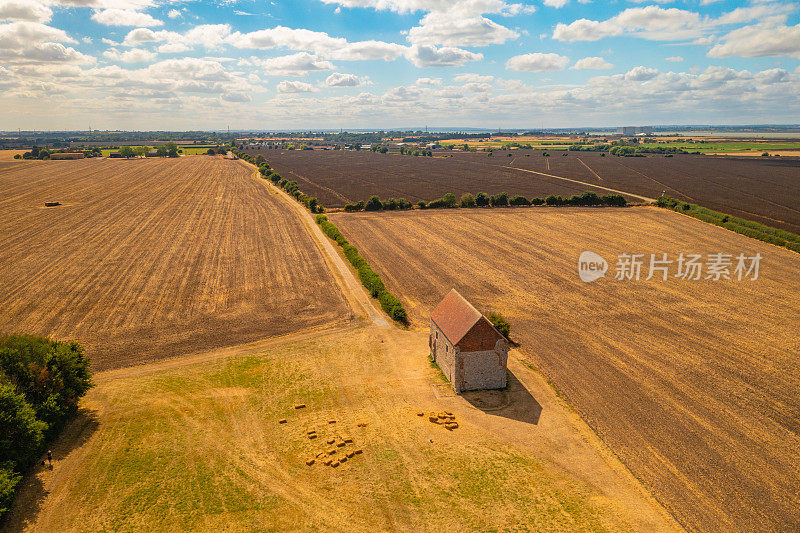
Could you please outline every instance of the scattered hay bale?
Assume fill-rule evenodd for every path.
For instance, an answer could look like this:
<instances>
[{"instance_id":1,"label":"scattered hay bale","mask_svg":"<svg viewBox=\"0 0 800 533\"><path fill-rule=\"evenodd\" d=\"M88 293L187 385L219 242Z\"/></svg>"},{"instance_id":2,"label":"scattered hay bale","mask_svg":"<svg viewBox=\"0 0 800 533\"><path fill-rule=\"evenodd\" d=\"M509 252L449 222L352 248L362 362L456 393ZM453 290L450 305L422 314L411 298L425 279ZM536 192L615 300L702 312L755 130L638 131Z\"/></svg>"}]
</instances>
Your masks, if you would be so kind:
<instances>
[{"instance_id":1,"label":"scattered hay bale","mask_svg":"<svg viewBox=\"0 0 800 533\"><path fill-rule=\"evenodd\" d=\"M328 439L327 439L326 443L329 444L334 444L335 440L334 438L330 438Z\"/></svg>"},{"instance_id":2,"label":"scattered hay bale","mask_svg":"<svg viewBox=\"0 0 800 533\"><path fill-rule=\"evenodd\" d=\"M335 419L330 419L329 421L328 419L328 424L333 424L337 423L337 420Z\"/></svg>"},{"instance_id":3,"label":"scattered hay bale","mask_svg":"<svg viewBox=\"0 0 800 533\"><path fill-rule=\"evenodd\" d=\"M351 437L347 436L349 437L344 437L342 440L346 443L352 443L353 441L352 437Z\"/></svg>"},{"instance_id":4,"label":"scattered hay bale","mask_svg":"<svg viewBox=\"0 0 800 533\"><path fill-rule=\"evenodd\" d=\"M418 411L417 414L417 416L422 417L424 416L424 412L422 411Z\"/></svg>"},{"instance_id":5,"label":"scattered hay bale","mask_svg":"<svg viewBox=\"0 0 800 533\"><path fill-rule=\"evenodd\" d=\"M348 459L348 457L346 455L339 458L340 463L346 462Z\"/></svg>"},{"instance_id":6,"label":"scattered hay bale","mask_svg":"<svg viewBox=\"0 0 800 533\"><path fill-rule=\"evenodd\" d=\"M56 201L54 202L44 202L45 207L51 207L60 206L61 204L61 203Z\"/></svg>"},{"instance_id":7,"label":"scattered hay bale","mask_svg":"<svg viewBox=\"0 0 800 533\"><path fill-rule=\"evenodd\" d=\"M308 429L306 433L307 435L316 434L316 430L314 429L310 429L309 431Z\"/></svg>"},{"instance_id":8,"label":"scattered hay bale","mask_svg":"<svg viewBox=\"0 0 800 533\"><path fill-rule=\"evenodd\" d=\"M334 448L332 448L327 451L328 455L334 455L336 453L336 449Z\"/></svg>"},{"instance_id":9,"label":"scattered hay bale","mask_svg":"<svg viewBox=\"0 0 800 533\"><path fill-rule=\"evenodd\" d=\"M331 465L334 469L335 468L339 466L340 462L339 460L336 460L331 463Z\"/></svg>"},{"instance_id":10,"label":"scattered hay bale","mask_svg":"<svg viewBox=\"0 0 800 533\"><path fill-rule=\"evenodd\" d=\"M337 442L336 445L338 447L343 447L347 444L343 441L339 441L341 442Z\"/></svg>"},{"instance_id":11,"label":"scattered hay bale","mask_svg":"<svg viewBox=\"0 0 800 533\"><path fill-rule=\"evenodd\" d=\"M314 464L315 462L315 458L311 458L307 460L306 461L306 465L310 466Z\"/></svg>"},{"instance_id":12,"label":"scattered hay bale","mask_svg":"<svg viewBox=\"0 0 800 533\"><path fill-rule=\"evenodd\" d=\"M362 453L362 449L360 448L358 448L353 451L354 454L360 454Z\"/></svg>"},{"instance_id":13,"label":"scattered hay bale","mask_svg":"<svg viewBox=\"0 0 800 533\"><path fill-rule=\"evenodd\" d=\"M430 422L437 423L438 423L438 416L432 415L431 415L428 417Z\"/></svg>"},{"instance_id":14,"label":"scattered hay bale","mask_svg":"<svg viewBox=\"0 0 800 533\"><path fill-rule=\"evenodd\" d=\"M332 464L333 460L334 459L327 458L329 459L325 459L323 462L324 465L329 466Z\"/></svg>"},{"instance_id":15,"label":"scattered hay bale","mask_svg":"<svg viewBox=\"0 0 800 533\"><path fill-rule=\"evenodd\" d=\"M365 421L361 421L357 423L357 427L365 427L367 426L367 422Z\"/></svg>"},{"instance_id":16,"label":"scattered hay bale","mask_svg":"<svg viewBox=\"0 0 800 533\"><path fill-rule=\"evenodd\" d=\"M323 452L319 452L316 456L316 458L321 458L325 456L327 454L324 451Z\"/></svg>"},{"instance_id":17,"label":"scattered hay bale","mask_svg":"<svg viewBox=\"0 0 800 533\"><path fill-rule=\"evenodd\" d=\"M315 434L309 434L308 437L310 439L316 439L317 437L317 435Z\"/></svg>"},{"instance_id":18,"label":"scattered hay bale","mask_svg":"<svg viewBox=\"0 0 800 533\"><path fill-rule=\"evenodd\" d=\"M279 419L278 423L281 424L285 424L287 423L287 419L285 418L281 419Z\"/></svg>"},{"instance_id":19,"label":"scattered hay bale","mask_svg":"<svg viewBox=\"0 0 800 533\"><path fill-rule=\"evenodd\" d=\"M346 457L351 458L355 455L355 452L351 450L351 451L346 452Z\"/></svg>"},{"instance_id":20,"label":"scattered hay bale","mask_svg":"<svg viewBox=\"0 0 800 533\"><path fill-rule=\"evenodd\" d=\"M294 409L301 409L306 407L306 404L302 404L296 404L294 405Z\"/></svg>"},{"instance_id":21,"label":"scattered hay bale","mask_svg":"<svg viewBox=\"0 0 800 533\"><path fill-rule=\"evenodd\" d=\"M449 422L445 424L446 429L451 430L453 430L459 427L458 423L456 422Z\"/></svg>"},{"instance_id":22,"label":"scattered hay bale","mask_svg":"<svg viewBox=\"0 0 800 533\"><path fill-rule=\"evenodd\" d=\"M445 410L445 414L450 417L454 417L454 414L452 412L446 411Z\"/></svg>"}]
</instances>

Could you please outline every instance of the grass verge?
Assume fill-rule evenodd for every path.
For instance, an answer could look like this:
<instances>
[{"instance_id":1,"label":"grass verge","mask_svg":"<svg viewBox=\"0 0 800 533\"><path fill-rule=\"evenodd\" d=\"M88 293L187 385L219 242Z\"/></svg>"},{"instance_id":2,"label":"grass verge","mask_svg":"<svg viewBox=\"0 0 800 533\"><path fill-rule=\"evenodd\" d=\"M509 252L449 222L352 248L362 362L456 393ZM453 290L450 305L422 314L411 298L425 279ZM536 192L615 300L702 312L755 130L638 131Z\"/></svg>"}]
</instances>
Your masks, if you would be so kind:
<instances>
[{"instance_id":1,"label":"grass verge","mask_svg":"<svg viewBox=\"0 0 800 533\"><path fill-rule=\"evenodd\" d=\"M685 214L706 222L722 227L743 235L765 242L781 246L793 251L800 253L800 235L744 219L738 218L694 204L679 201L668 196L660 196L656 202L657 206Z\"/></svg>"}]
</instances>

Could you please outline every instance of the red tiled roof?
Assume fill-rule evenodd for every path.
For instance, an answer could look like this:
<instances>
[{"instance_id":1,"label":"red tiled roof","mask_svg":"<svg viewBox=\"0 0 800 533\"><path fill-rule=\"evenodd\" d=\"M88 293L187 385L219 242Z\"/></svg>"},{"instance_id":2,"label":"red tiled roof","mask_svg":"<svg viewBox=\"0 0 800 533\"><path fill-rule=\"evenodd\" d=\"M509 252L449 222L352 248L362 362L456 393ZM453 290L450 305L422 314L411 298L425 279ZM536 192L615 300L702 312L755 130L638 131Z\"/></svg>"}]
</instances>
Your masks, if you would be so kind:
<instances>
[{"instance_id":1,"label":"red tiled roof","mask_svg":"<svg viewBox=\"0 0 800 533\"><path fill-rule=\"evenodd\" d=\"M476 309L453 288L431 313L431 318L437 325L450 342L454 345L458 344L463 338L481 318L482 314Z\"/></svg>"}]
</instances>

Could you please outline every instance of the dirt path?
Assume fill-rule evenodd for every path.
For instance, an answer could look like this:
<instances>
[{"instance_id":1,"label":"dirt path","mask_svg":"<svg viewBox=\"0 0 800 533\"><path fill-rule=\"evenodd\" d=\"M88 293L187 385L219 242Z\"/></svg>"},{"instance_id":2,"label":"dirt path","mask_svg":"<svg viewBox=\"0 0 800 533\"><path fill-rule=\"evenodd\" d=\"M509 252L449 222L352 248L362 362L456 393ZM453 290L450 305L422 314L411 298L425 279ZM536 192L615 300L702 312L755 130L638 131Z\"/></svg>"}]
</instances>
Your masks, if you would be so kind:
<instances>
[{"instance_id":1,"label":"dirt path","mask_svg":"<svg viewBox=\"0 0 800 533\"><path fill-rule=\"evenodd\" d=\"M590 167L582 160L578 157L577 156L577 160L588 170L600 181L604 181L602 177Z\"/></svg>"},{"instance_id":2,"label":"dirt path","mask_svg":"<svg viewBox=\"0 0 800 533\"><path fill-rule=\"evenodd\" d=\"M604 190L611 192L625 195L631 197L640 199L646 202L655 202L655 199L631 193L586 182L563 177L526 169L508 166L502 166L505 168L544 176L583 185Z\"/></svg>"},{"instance_id":3,"label":"dirt path","mask_svg":"<svg viewBox=\"0 0 800 533\"><path fill-rule=\"evenodd\" d=\"M314 220L313 215L284 191L274 185L268 180L264 180L256 169L253 177L266 185L271 190L277 192L294 211L305 224L324 256L343 292L353 308L354 312L358 314L366 314L374 324L388 328L389 324L383 313L376 308L360 283L355 277L352 271L345 263L342 257L334 247L330 240L324 234ZM241 163L249 167L256 168L242 160Z\"/></svg>"}]
</instances>

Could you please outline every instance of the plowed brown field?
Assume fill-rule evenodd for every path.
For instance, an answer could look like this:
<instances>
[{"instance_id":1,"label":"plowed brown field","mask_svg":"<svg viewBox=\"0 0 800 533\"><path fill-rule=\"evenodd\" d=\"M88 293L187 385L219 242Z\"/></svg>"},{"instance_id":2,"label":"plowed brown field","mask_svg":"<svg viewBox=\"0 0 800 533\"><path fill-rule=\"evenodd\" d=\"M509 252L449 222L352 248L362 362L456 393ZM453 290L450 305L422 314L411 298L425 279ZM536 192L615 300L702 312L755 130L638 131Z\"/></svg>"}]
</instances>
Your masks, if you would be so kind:
<instances>
[{"instance_id":1,"label":"plowed brown field","mask_svg":"<svg viewBox=\"0 0 800 533\"><path fill-rule=\"evenodd\" d=\"M738 531L797 530L800 526L800 354L799 255L671 212L646 207L625 209L549 208L330 215L332 220L384 278L390 291L402 296L414 321L425 328L430 308L453 286L483 310L498 310L509 319L523 355L548 377L631 470L689 530ZM618 281L613 278L618 253L668 254L673 260L680 253L762 253L760 279L736 281L643 280ZM577 274L578 255L585 250L597 252L611 264L607 277L590 284L581 282Z\"/></svg>"},{"instance_id":2,"label":"plowed brown field","mask_svg":"<svg viewBox=\"0 0 800 533\"><path fill-rule=\"evenodd\" d=\"M198 155L174 160L97 160L41 162L0 170L0 310L0 331L33 333L77 340L85 345L96 370L129 365L170 356L252 341L268 336L349 320L352 312L304 223L242 163ZM61 207L45 208L43 202L60 201Z\"/></svg>"},{"instance_id":3,"label":"plowed brown field","mask_svg":"<svg viewBox=\"0 0 800 533\"><path fill-rule=\"evenodd\" d=\"M435 157L419 157L367 152L336 151L263 150L255 153L262 153L281 176L297 181L303 191L318 198L325 207L343 207L345 203L363 200L374 194L384 199L391 197L430 201L449 192L456 194L485 192L489 194L504 192L532 197L545 197L551 194L569 196L591 190L601 194L618 191L655 199L663 192L675 198L793 232L800 233L800 158L744 158L679 155L669 158L652 154L642 157L617 157L596 152L569 152L548 150L552 157L543 157L541 150L495 151L490 158L485 153L437 152ZM629 201L641 202L641 198L628 197Z\"/></svg>"}]
</instances>

